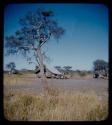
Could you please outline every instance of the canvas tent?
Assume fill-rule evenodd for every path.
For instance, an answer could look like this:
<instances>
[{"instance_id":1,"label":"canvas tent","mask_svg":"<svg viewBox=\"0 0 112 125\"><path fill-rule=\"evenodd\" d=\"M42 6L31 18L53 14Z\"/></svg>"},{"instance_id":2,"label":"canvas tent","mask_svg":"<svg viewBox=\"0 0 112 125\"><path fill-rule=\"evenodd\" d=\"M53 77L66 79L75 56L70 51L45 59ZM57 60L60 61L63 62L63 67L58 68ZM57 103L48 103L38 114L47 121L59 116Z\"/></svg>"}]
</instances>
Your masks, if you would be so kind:
<instances>
[{"instance_id":1,"label":"canvas tent","mask_svg":"<svg viewBox=\"0 0 112 125\"><path fill-rule=\"evenodd\" d=\"M44 66L46 67L45 72L46 77L49 78L64 78L64 77L61 72L60 72L55 68L51 66ZM40 78L40 71L41 70L37 69L39 71L36 71L36 75L37 73Z\"/></svg>"},{"instance_id":2,"label":"canvas tent","mask_svg":"<svg viewBox=\"0 0 112 125\"><path fill-rule=\"evenodd\" d=\"M62 78L63 77L62 73L59 72L56 68L49 66L47 66L46 71L46 77L49 78Z\"/></svg>"},{"instance_id":3,"label":"canvas tent","mask_svg":"<svg viewBox=\"0 0 112 125\"><path fill-rule=\"evenodd\" d=\"M63 74L56 69L56 68L49 66L46 67L53 73L56 74L60 75Z\"/></svg>"}]
</instances>

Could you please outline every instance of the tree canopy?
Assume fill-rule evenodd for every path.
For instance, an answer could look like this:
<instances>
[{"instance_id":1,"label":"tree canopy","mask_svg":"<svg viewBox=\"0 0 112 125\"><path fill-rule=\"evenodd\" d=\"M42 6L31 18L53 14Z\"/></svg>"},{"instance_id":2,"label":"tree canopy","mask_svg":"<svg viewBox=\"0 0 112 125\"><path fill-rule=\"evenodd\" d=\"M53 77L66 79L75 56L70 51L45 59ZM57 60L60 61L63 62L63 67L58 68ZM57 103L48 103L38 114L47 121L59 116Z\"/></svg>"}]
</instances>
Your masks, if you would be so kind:
<instances>
[{"instance_id":1,"label":"tree canopy","mask_svg":"<svg viewBox=\"0 0 112 125\"><path fill-rule=\"evenodd\" d=\"M93 62L94 67L93 67L95 71L103 71L101 70L107 71L108 69L108 62L105 61L101 59L97 59L97 60Z\"/></svg>"},{"instance_id":2,"label":"tree canopy","mask_svg":"<svg viewBox=\"0 0 112 125\"><path fill-rule=\"evenodd\" d=\"M64 33L64 29L58 26L58 23L54 20L53 19L53 15L54 17L53 11L48 10L38 9L37 11L29 12L26 15L26 16L20 19L19 22L21 26L22 27L18 30L16 32L14 35L7 37L6 38L6 42L5 46L7 49L8 54L13 54L18 52L25 52L25 54L31 50L35 50L37 47L41 47L45 43L53 36L55 39L59 39L62 34Z\"/></svg>"},{"instance_id":3,"label":"tree canopy","mask_svg":"<svg viewBox=\"0 0 112 125\"><path fill-rule=\"evenodd\" d=\"M63 68L67 71L68 71L73 67L71 66L64 66Z\"/></svg>"}]
</instances>

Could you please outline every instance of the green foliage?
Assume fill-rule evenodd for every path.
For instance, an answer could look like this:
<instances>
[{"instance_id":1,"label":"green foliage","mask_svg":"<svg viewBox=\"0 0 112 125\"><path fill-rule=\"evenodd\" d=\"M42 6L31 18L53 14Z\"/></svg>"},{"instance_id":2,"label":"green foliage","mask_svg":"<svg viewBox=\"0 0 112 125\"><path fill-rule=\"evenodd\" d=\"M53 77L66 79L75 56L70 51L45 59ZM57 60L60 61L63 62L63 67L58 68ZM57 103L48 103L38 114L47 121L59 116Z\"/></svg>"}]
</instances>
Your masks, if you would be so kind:
<instances>
[{"instance_id":1,"label":"green foliage","mask_svg":"<svg viewBox=\"0 0 112 125\"><path fill-rule=\"evenodd\" d=\"M15 72L15 68L16 66L14 62L10 62L10 63L6 65L6 68L10 70L12 74L13 73Z\"/></svg>"},{"instance_id":2,"label":"green foliage","mask_svg":"<svg viewBox=\"0 0 112 125\"><path fill-rule=\"evenodd\" d=\"M14 69L16 66L14 62L11 62L5 66L9 69Z\"/></svg>"},{"instance_id":3,"label":"green foliage","mask_svg":"<svg viewBox=\"0 0 112 125\"><path fill-rule=\"evenodd\" d=\"M58 39L63 35L64 31L65 30L61 27L59 27L57 22L53 20L52 15L53 17L53 11L42 9L38 9L38 10L30 12L28 12L22 19L21 17L19 22L22 28L16 31L14 36L7 36L6 38L6 42L5 46L7 49L7 54L14 54L20 52L24 55L29 53L33 50L35 50L35 48L43 46L44 43L48 41L51 37L52 36L56 39Z\"/></svg>"},{"instance_id":4,"label":"green foliage","mask_svg":"<svg viewBox=\"0 0 112 125\"><path fill-rule=\"evenodd\" d=\"M97 60L93 62L94 68L94 70L100 71L103 70L107 71L108 69L108 63L106 61L99 59L97 59Z\"/></svg>"},{"instance_id":5,"label":"green foliage","mask_svg":"<svg viewBox=\"0 0 112 125\"><path fill-rule=\"evenodd\" d=\"M71 71L69 70L73 67L71 66L66 66L62 67L67 71Z\"/></svg>"},{"instance_id":6,"label":"green foliage","mask_svg":"<svg viewBox=\"0 0 112 125\"><path fill-rule=\"evenodd\" d=\"M87 75L87 73L85 72L80 72L79 75L83 77Z\"/></svg>"}]
</instances>

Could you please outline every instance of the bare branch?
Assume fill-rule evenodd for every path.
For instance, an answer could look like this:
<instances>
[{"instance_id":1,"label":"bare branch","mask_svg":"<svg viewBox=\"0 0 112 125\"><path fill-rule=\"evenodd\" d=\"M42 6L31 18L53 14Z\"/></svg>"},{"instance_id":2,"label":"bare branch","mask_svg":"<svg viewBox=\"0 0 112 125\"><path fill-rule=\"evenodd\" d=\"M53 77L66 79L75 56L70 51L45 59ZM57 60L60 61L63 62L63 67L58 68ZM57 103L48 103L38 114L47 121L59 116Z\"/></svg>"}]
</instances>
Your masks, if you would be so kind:
<instances>
[{"instance_id":1,"label":"bare branch","mask_svg":"<svg viewBox=\"0 0 112 125\"><path fill-rule=\"evenodd\" d=\"M41 45L40 46L40 47L47 42L50 38L50 36L46 38L44 42L43 41Z\"/></svg>"},{"instance_id":2,"label":"bare branch","mask_svg":"<svg viewBox=\"0 0 112 125\"><path fill-rule=\"evenodd\" d=\"M38 48L36 48L32 45L24 45L26 46L21 46L18 48L25 48L32 49L36 50Z\"/></svg>"}]
</instances>

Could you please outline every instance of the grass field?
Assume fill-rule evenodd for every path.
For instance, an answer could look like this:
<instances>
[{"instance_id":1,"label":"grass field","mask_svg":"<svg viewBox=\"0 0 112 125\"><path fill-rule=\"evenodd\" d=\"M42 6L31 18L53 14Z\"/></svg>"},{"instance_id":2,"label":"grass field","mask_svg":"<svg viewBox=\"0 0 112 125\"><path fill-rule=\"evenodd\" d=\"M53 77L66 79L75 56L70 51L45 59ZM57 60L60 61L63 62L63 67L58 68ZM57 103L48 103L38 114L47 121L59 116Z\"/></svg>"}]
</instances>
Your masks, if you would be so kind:
<instances>
[{"instance_id":1,"label":"grass field","mask_svg":"<svg viewBox=\"0 0 112 125\"><path fill-rule=\"evenodd\" d=\"M4 115L6 119L11 120L22 121L20 120L29 121L86 121L90 120L95 121L105 120L108 116L108 92L102 91L101 90L100 96L93 90L91 89L87 91L78 90L72 89L73 90L66 89L66 90L53 87L49 86L47 90L43 92L37 93L21 91L14 91L10 90L8 91L4 91ZM17 76L8 77L6 74L4 77L4 84L8 86L9 84L12 86L16 84L23 84L22 77L22 76L17 77ZM31 83L35 77L30 75L23 76L26 78L24 81L27 87L27 81L30 81L29 84L33 84ZM26 79L30 77L30 80Z\"/></svg>"}]
</instances>

